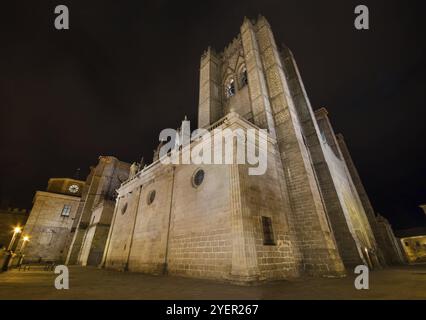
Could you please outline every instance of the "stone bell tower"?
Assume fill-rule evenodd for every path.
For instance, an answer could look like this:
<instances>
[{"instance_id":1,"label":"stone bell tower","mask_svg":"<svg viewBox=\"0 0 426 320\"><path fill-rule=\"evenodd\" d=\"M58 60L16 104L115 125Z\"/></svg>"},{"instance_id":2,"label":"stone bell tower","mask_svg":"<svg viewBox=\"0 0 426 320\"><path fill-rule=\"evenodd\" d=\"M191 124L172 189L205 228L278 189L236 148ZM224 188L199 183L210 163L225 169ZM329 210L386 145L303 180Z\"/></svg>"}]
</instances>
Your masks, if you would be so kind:
<instances>
[{"instance_id":1,"label":"stone bell tower","mask_svg":"<svg viewBox=\"0 0 426 320\"><path fill-rule=\"evenodd\" d=\"M275 131L271 107L268 95L264 72L255 27L249 20L246 18L241 28L241 33L219 54L209 47L201 57L200 74L199 113L198 124L200 128L210 125L231 111L234 111L261 128L268 129L271 135L275 137Z\"/></svg>"},{"instance_id":2,"label":"stone bell tower","mask_svg":"<svg viewBox=\"0 0 426 320\"><path fill-rule=\"evenodd\" d=\"M288 50L278 50L270 25L264 17L259 16L256 22L245 18L238 35L219 55L210 48L201 56L199 112L199 127L207 127L231 111L235 112L258 127L268 130L270 136L276 140L276 146L284 173L295 233L302 255L303 270L309 273L342 273L344 268L326 211L307 142L303 130L304 121L316 121L311 107L304 108L300 102L302 95L295 94L291 81L298 81L291 75L297 71L293 68L284 68L285 60L290 54Z\"/></svg>"}]
</instances>

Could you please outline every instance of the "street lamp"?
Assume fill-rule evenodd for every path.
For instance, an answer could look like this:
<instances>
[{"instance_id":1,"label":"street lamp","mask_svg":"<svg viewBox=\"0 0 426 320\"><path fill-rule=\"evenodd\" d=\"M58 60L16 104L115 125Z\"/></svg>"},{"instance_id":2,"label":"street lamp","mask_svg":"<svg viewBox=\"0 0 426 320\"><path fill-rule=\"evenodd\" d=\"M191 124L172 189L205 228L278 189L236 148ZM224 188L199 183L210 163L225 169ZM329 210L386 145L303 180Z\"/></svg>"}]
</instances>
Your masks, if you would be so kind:
<instances>
[{"instance_id":1,"label":"street lamp","mask_svg":"<svg viewBox=\"0 0 426 320\"><path fill-rule=\"evenodd\" d=\"M20 267L22 265L24 257L24 250L27 243L28 241L29 243L29 236L27 235L23 237L23 239L19 252L19 256L17 266Z\"/></svg>"},{"instance_id":2,"label":"street lamp","mask_svg":"<svg viewBox=\"0 0 426 320\"><path fill-rule=\"evenodd\" d=\"M12 250L18 234L22 232L22 231L21 227L18 226L13 229L14 231L13 235L7 250L5 257L5 260L4 258L1 266L0 266L2 271L7 271L10 263L11 263L12 259L15 254L12 251Z\"/></svg>"},{"instance_id":3,"label":"street lamp","mask_svg":"<svg viewBox=\"0 0 426 320\"><path fill-rule=\"evenodd\" d=\"M21 233L22 229L18 226L14 228L14 232L10 243L8 249L8 251L11 251L13 247L13 246L18 234Z\"/></svg>"},{"instance_id":4,"label":"street lamp","mask_svg":"<svg viewBox=\"0 0 426 320\"><path fill-rule=\"evenodd\" d=\"M25 236L24 235L23 240L20 250L20 253L23 254L24 249L26 245L29 240L29 236Z\"/></svg>"},{"instance_id":5,"label":"street lamp","mask_svg":"<svg viewBox=\"0 0 426 320\"><path fill-rule=\"evenodd\" d=\"M21 249L18 250L22 253L24 251L25 245L26 245L29 240L30 242L30 237L26 236L25 235L22 239Z\"/></svg>"}]
</instances>

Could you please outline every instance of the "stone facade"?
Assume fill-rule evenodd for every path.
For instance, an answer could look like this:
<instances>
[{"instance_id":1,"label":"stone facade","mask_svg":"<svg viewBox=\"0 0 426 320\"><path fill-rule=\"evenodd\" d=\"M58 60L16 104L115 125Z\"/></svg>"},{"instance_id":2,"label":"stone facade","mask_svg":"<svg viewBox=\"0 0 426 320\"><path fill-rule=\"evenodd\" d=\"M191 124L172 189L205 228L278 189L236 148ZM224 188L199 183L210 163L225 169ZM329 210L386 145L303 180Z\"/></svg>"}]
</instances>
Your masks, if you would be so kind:
<instances>
[{"instance_id":1,"label":"stone facade","mask_svg":"<svg viewBox=\"0 0 426 320\"><path fill-rule=\"evenodd\" d=\"M377 232L376 234L377 242L381 244L380 249L384 256L386 263L392 265L396 265L405 264L406 260L404 256L403 250L401 250L400 240L395 237L394 233L390 224L387 219L382 216L378 215L376 220L376 224Z\"/></svg>"},{"instance_id":2,"label":"stone facade","mask_svg":"<svg viewBox=\"0 0 426 320\"><path fill-rule=\"evenodd\" d=\"M260 176L249 176L247 165L164 165L159 160L143 170L120 188L111 229L104 258L104 266L108 268L161 274L165 272L169 274L224 279L240 282L296 277L300 274L301 254L298 248L295 232L291 227L291 210L288 204L288 196L281 180L282 176L278 175L281 164L277 156L276 141L269 136L268 143L268 159L267 172ZM230 113L216 128L242 129L246 130L255 126L234 113ZM264 245L262 226L262 217L271 218L275 245ZM193 177L198 170L204 170L204 179L200 186L194 186ZM324 272L337 270L323 268ZM154 199L149 197L154 193Z\"/></svg>"},{"instance_id":3,"label":"stone facade","mask_svg":"<svg viewBox=\"0 0 426 320\"><path fill-rule=\"evenodd\" d=\"M345 265L350 266L361 264L367 264L371 267L381 266L377 254L378 249L375 238L368 220L345 159L337 139L335 135L325 109L321 108L315 112L316 117L320 133L320 141L315 140L317 143L315 148L313 143L311 146L311 154L328 215L331 222L341 255Z\"/></svg>"},{"instance_id":4,"label":"stone facade","mask_svg":"<svg viewBox=\"0 0 426 320\"><path fill-rule=\"evenodd\" d=\"M212 92L221 92L229 78L235 79L236 93L227 100L224 94L219 95L221 103L214 103L218 107L209 114L222 116L232 109L240 113L243 117L268 130L277 140L283 168L289 188L291 202L295 204L294 210L300 213L296 214L301 226L304 220L317 220L318 224L326 222L331 224L344 263L348 266L364 263L379 266L377 245L350 173L348 169L325 111L317 113L318 121L311 107L293 55L287 47L278 48L276 44L269 24L264 17L260 17L256 22L245 19L239 36L219 55L208 50L201 60L200 101L208 101L204 83L208 82L212 84ZM204 102L200 106L199 125L203 126L206 120ZM241 70L247 70L248 85L241 88ZM213 65L221 72L206 72L205 65ZM292 174L297 175L297 181L291 181ZM242 108L241 101L250 101ZM215 89L215 83L220 83L219 87ZM301 232L307 232L305 226ZM212 121L217 116L211 116Z\"/></svg>"},{"instance_id":5,"label":"stone facade","mask_svg":"<svg viewBox=\"0 0 426 320\"><path fill-rule=\"evenodd\" d=\"M289 199L294 215L294 223L295 231L300 235L298 244L302 249L304 268L307 272L317 273L319 271L341 269L341 259L336 249L334 239L326 213L309 151L302 130L302 123L299 114L306 108L300 101L293 98L297 93L290 87L290 74L285 72L283 54L278 50L269 23L262 16L255 22L245 19L238 36L221 54L214 54L212 50L208 50L201 60L200 83L200 101L205 101L206 93L203 89L203 82L207 81L213 83L211 93L219 92L218 96L221 102L214 111L210 106L210 117L205 116L206 110L204 103L200 103L199 114L199 126L210 125L217 115L222 116L231 110L236 110L246 119L252 122L260 128L267 129L272 138L277 140L278 153L281 164L279 172L288 188ZM221 61L217 68L220 72L206 73L205 65L211 60ZM235 84L235 94L228 98L224 93L231 78ZM243 85L241 70L246 70L248 80L247 85ZM240 104L241 100L250 102L242 108ZM241 98L241 95L248 95L248 98ZM219 87L215 88L215 83L220 83ZM313 113L311 109L310 116L314 119ZM206 119L210 119L210 123L206 123ZM295 71L294 66L291 71Z\"/></svg>"},{"instance_id":6,"label":"stone facade","mask_svg":"<svg viewBox=\"0 0 426 320\"><path fill-rule=\"evenodd\" d=\"M396 235L399 239L399 243L401 248L404 254L405 261L411 264L414 263L422 263L426 262L426 228L422 227L415 227L417 228L406 229L397 231Z\"/></svg>"},{"instance_id":7,"label":"stone facade","mask_svg":"<svg viewBox=\"0 0 426 320\"><path fill-rule=\"evenodd\" d=\"M369 223L377 242L377 255L380 261L383 266L388 265L405 263L405 259L403 259L400 246L395 243L397 241L393 231L388 221L383 217L379 215L376 215L370 201L361 179L351 157L346 143L342 134L337 134L336 137L347 166L360 199Z\"/></svg>"},{"instance_id":8,"label":"stone facade","mask_svg":"<svg viewBox=\"0 0 426 320\"><path fill-rule=\"evenodd\" d=\"M219 54L210 48L201 56L198 127L206 129L214 136L214 129L266 129L268 134L266 174L259 176L248 176L247 165L237 164L217 165L163 165L159 159L159 148L155 153L154 163L139 172L120 187L102 265L106 268L229 280L240 283L270 279L283 279L305 275L343 275L346 268L363 263L376 268L392 262L397 252L393 245L383 251L378 241L388 242L393 231L388 227L386 240L357 172L342 136L335 135L325 108L313 112L293 55L287 47L277 47L270 25L263 16L255 21L245 19L237 37ZM192 180L199 170L203 171L204 181L195 187ZM193 141L190 148L203 142Z\"/></svg>"},{"instance_id":9,"label":"stone facade","mask_svg":"<svg viewBox=\"0 0 426 320\"><path fill-rule=\"evenodd\" d=\"M419 227L415 228L402 230L397 231L397 236L399 239L399 244L403 251L406 262L411 263L426 262L426 228ZM419 206L424 212L426 215L426 203Z\"/></svg>"},{"instance_id":10,"label":"stone facade","mask_svg":"<svg viewBox=\"0 0 426 320\"><path fill-rule=\"evenodd\" d=\"M92 167L86 181L72 181L73 185L78 184L78 192L72 190L69 179L50 179L47 192L37 192L31 214L24 231L32 238L25 251L28 259L44 258L73 264L101 266L112 269L216 279L245 283L274 279L286 279L306 275L343 276L347 269L363 263L373 268L402 262L402 254L388 222L375 214L342 135L335 135L325 107L314 112L309 100L293 55L287 47L277 47L270 25L263 16L254 21L245 19L236 38L219 54L210 48L201 56L198 127L206 131L187 146L176 145L174 150L180 159L185 158L189 149L205 147L213 151L222 146L222 139L234 139L233 132L264 129L268 140L264 146L258 140L251 146L258 154L265 151L267 162L266 172L261 175L249 175L250 165L235 162L226 164L163 164L159 149L167 142L163 140L154 152L154 162L148 166L124 163L112 156L101 156L96 167ZM218 138L217 129L228 130L225 137ZM238 140L231 146L236 161ZM184 120L179 133L184 135ZM61 215L67 206L68 216ZM205 137L214 143L208 146Z\"/></svg>"},{"instance_id":11,"label":"stone facade","mask_svg":"<svg viewBox=\"0 0 426 320\"><path fill-rule=\"evenodd\" d=\"M24 228L22 234L29 236L30 241L26 244L25 251L25 261L30 261L47 260L61 262L65 262L65 254L64 250L67 238L76 215L84 182L79 180L63 178L53 178L49 180L48 186L46 191L37 191L33 201L33 206Z\"/></svg>"},{"instance_id":12,"label":"stone facade","mask_svg":"<svg viewBox=\"0 0 426 320\"><path fill-rule=\"evenodd\" d=\"M122 182L128 179L130 164L120 161L116 158L111 156L101 156L96 167L92 167L89 175L86 180L83 190L76 217L70 233L65 247L67 264L93 265L97 266L101 261L106 241L110 226L115 204L116 190Z\"/></svg>"},{"instance_id":13,"label":"stone facade","mask_svg":"<svg viewBox=\"0 0 426 320\"><path fill-rule=\"evenodd\" d=\"M422 263L426 262L426 235L421 235L417 236L405 237L400 239L402 247L404 250L406 258L409 263Z\"/></svg>"}]
</instances>

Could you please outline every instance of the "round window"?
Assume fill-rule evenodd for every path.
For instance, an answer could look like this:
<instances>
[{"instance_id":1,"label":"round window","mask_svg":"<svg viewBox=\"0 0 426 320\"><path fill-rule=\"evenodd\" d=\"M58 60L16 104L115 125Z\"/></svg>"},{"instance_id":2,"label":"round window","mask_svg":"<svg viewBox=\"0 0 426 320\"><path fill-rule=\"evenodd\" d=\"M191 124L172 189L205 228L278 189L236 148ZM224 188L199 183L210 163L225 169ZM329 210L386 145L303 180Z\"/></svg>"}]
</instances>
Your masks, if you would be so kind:
<instances>
[{"instance_id":1,"label":"round window","mask_svg":"<svg viewBox=\"0 0 426 320\"><path fill-rule=\"evenodd\" d=\"M125 211L126 212L128 204L126 202L121 209L121 212L124 216Z\"/></svg>"},{"instance_id":2,"label":"round window","mask_svg":"<svg viewBox=\"0 0 426 320\"><path fill-rule=\"evenodd\" d=\"M154 200L156 195L156 191L154 190L152 190L148 195L147 201L148 205L152 204Z\"/></svg>"},{"instance_id":3,"label":"round window","mask_svg":"<svg viewBox=\"0 0 426 320\"><path fill-rule=\"evenodd\" d=\"M204 179L205 174L204 170L200 169L199 169L194 173L192 181L194 187L197 187L201 185Z\"/></svg>"}]
</instances>

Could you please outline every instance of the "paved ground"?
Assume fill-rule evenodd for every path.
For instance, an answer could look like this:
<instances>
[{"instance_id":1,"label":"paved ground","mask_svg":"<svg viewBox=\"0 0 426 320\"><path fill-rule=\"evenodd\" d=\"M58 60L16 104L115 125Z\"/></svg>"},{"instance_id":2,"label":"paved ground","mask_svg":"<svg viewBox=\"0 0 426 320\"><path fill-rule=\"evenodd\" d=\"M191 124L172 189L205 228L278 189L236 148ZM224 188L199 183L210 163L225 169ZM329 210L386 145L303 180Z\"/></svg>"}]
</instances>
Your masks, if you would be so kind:
<instances>
[{"instance_id":1,"label":"paved ground","mask_svg":"<svg viewBox=\"0 0 426 320\"><path fill-rule=\"evenodd\" d=\"M255 286L239 286L207 280L190 279L177 277L157 276L101 270L94 268L70 267L70 290L55 290L54 285L54 280L56 276L53 272L41 271L21 271L13 270L0 274L0 299L226 299L374 299L426 299L426 264L422 265L402 267L370 272L370 290L355 290L354 285L355 275L350 275L344 278L313 278L271 282Z\"/></svg>"}]
</instances>

